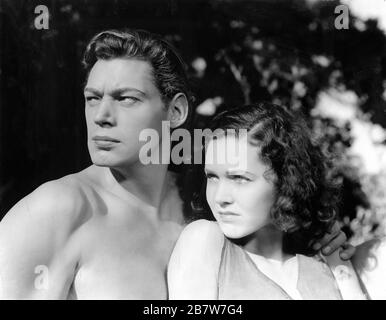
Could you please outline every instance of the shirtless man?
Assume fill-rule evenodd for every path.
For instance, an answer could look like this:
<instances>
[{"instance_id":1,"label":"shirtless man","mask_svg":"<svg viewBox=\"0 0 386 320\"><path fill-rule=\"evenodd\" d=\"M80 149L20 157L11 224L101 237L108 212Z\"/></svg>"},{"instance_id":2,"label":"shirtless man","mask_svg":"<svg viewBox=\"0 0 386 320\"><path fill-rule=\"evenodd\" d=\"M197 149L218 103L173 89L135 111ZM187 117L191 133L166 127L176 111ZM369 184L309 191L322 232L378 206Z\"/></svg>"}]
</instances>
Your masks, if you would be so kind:
<instances>
[{"instance_id":1,"label":"shirtless man","mask_svg":"<svg viewBox=\"0 0 386 320\"><path fill-rule=\"evenodd\" d=\"M0 298L13 299L167 299L166 268L174 245L183 227L182 203L175 190L173 179L165 164L143 165L139 159L139 151L143 143L139 141L139 133L146 128L156 129L161 135L161 121L169 120L172 129L183 125L189 114L190 96L185 74L180 59L166 42L146 32L127 30L102 32L93 38L87 48L84 61L88 75L84 91L89 151L93 165L82 171L42 185L15 205L0 223ZM333 252L346 241L344 234L335 228L334 232L320 241L322 246L328 244ZM354 248L350 247L343 252L348 259L352 254Z\"/></svg>"}]
</instances>

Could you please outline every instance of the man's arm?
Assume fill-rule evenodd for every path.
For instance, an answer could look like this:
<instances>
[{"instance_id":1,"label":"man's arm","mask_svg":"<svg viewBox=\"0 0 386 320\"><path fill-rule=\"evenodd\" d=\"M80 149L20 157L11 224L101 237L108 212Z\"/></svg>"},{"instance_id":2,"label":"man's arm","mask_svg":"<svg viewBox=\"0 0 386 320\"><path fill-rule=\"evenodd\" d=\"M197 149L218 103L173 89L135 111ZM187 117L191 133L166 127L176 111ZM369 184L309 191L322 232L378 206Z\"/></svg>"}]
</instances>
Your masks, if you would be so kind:
<instances>
[{"instance_id":1,"label":"man's arm","mask_svg":"<svg viewBox=\"0 0 386 320\"><path fill-rule=\"evenodd\" d=\"M68 279L71 275L71 269L64 274L58 274L59 266L56 261L61 257L66 257L62 264L67 264L66 268L71 266L70 258L66 252L69 238L77 219L77 212L79 205L74 189L62 182L54 181L43 185L17 203L7 214L0 223L0 299L28 299L51 298L65 298L68 284Z\"/></svg>"}]
</instances>

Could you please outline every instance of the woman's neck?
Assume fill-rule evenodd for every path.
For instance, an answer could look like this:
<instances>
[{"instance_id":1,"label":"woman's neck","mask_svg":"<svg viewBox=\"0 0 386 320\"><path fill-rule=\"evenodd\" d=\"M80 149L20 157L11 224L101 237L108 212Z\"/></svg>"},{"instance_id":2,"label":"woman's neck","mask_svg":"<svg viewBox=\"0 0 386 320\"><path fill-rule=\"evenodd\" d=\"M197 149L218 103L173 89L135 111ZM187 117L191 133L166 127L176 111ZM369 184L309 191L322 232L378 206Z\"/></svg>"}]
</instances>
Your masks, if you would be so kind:
<instances>
[{"instance_id":1,"label":"woman's neck","mask_svg":"<svg viewBox=\"0 0 386 320\"><path fill-rule=\"evenodd\" d=\"M283 251L283 232L278 229L272 225L268 225L260 229L248 237L242 246L245 250L251 253L259 255L269 259L280 261L283 263L288 259L294 256L287 253Z\"/></svg>"}]
</instances>

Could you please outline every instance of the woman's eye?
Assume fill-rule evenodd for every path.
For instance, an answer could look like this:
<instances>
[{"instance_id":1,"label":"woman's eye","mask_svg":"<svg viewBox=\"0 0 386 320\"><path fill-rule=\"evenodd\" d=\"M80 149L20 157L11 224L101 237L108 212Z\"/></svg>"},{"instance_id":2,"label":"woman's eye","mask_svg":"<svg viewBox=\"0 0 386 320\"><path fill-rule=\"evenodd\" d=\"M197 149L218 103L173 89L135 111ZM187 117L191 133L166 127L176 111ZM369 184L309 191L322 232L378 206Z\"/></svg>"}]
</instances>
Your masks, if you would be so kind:
<instances>
[{"instance_id":1,"label":"woman's eye","mask_svg":"<svg viewBox=\"0 0 386 320\"><path fill-rule=\"evenodd\" d=\"M212 174L206 174L207 181L208 180L215 181L217 178L217 176Z\"/></svg>"},{"instance_id":2,"label":"woman's eye","mask_svg":"<svg viewBox=\"0 0 386 320\"><path fill-rule=\"evenodd\" d=\"M239 175L235 175L230 177L231 179L232 180L238 183L246 183L251 181L250 179L244 176Z\"/></svg>"}]
</instances>

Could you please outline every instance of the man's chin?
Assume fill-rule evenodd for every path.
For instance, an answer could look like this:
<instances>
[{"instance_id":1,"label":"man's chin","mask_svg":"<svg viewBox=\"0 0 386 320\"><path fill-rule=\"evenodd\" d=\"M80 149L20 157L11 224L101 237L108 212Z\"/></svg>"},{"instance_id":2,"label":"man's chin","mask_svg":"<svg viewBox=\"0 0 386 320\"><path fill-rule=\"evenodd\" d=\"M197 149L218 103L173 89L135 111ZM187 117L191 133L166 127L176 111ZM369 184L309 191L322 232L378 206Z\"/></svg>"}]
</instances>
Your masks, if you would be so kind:
<instances>
[{"instance_id":1,"label":"man's chin","mask_svg":"<svg viewBox=\"0 0 386 320\"><path fill-rule=\"evenodd\" d=\"M104 157L100 155L91 155L91 160L95 166L104 167L108 167L112 168L117 167L125 167L129 165L134 162L136 162L131 159L118 159L114 157Z\"/></svg>"},{"instance_id":2,"label":"man's chin","mask_svg":"<svg viewBox=\"0 0 386 320\"><path fill-rule=\"evenodd\" d=\"M94 165L100 167L113 167L115 166L105 163L93 162Z\"/></svg>"},{"instance_id":3,"label":"man's chin","mask_svg":"<svg viewBox=\"0 0 386 320\"><path fill-rule=\"evenodd\" d=\"M91 156L91 160L95 166L106 167L115 167L120 162L111 157L107 157L100 154L92 154Z\"/></svg>"}]
</instances>

